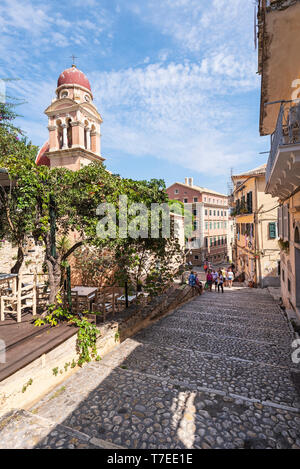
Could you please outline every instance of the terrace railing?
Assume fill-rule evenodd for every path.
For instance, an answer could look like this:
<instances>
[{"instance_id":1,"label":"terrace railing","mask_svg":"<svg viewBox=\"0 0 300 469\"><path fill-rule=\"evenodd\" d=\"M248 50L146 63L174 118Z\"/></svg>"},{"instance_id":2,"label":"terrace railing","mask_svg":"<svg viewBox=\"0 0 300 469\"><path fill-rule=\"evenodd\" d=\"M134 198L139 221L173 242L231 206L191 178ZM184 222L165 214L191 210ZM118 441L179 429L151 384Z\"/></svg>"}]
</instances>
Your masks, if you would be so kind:
<instances>
[{"instance_id":1,"label":"terrace railing","mask_svg":"<svg viewBox=\"0 0 300 469\"><path fill-rule=\"evenodd\" d=\"M266 182L268 183L275 163L278 150L280 146L298 144L300 143L300 103L290 102L282 103L280 109L275 130L271 138L271 145L270 154L268 160L266 172Z\"/></svg>"}]
</instances>

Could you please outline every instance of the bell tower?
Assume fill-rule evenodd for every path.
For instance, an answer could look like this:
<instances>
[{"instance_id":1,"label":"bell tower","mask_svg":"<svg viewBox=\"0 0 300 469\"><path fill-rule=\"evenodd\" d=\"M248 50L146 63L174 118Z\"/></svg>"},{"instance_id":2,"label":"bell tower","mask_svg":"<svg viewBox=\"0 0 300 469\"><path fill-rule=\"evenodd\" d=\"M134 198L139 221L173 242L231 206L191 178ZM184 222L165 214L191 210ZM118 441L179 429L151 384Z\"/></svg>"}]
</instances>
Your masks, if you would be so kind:
<instances>
[{"instance_id":1,"label":"bell tower","mask_svg":"<svg viewBox=\"0 0 300 469\"><path fill-rule=\"evenodd\" d=\"M100 128L103 121L93 102L93 96L88 78L74 64L72 67L63 71L60 75L58 79L56 91L56 97L45 111L45 113L48 117L48 124L49 136L48 145L44 144L37 158L37 164L48 164L51 168L58 167L65 167L72 170L78 170L93 161L104 161L101 155L100 138L101 137Z\"/></svg>"}]
</instances>

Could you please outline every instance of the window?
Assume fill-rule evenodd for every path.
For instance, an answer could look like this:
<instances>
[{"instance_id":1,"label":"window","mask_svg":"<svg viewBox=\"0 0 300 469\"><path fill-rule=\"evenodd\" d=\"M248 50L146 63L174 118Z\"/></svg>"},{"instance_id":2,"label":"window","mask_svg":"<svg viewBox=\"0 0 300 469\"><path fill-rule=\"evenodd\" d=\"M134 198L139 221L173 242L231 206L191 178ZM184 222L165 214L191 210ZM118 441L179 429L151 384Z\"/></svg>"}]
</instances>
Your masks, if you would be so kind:
<instances>
[{"instance_id":1,"label":"window","mask_svg":"<svg viewBox=\"0 0 300 469\"><path fill-rule=\"evenodd\" d=\"M177 194L179 193L179 190L177 189L175 189L174 193Z\"/></svg>"},{"instance_id":2,"label":"window","mask_svg":"<svg viewBox=\"0 0 300 469\"><path fill-rule=\"evenodd\" d=\"M199 259L198 255L196 255L194 256L195 260L198 260Z\"/></svg>"},{"instance_id":3,"label":"window","mask_svg":"<svg viewBox=\"0 0 300 469\"><path fill-rule=\"evenodd\" d=\"M182 201L184 201L184 203L188 203L188 199L186 198Z\"/></svg>"},{"instance_id":4,"label":"window","mask_svg":"<svg viewBox=\"0 0 300 469\"><path fill-rule=\"evenodd\" d=\"M212 210L209 210L209 214L211 217L212 214Z\"/></svg>"},{"instance_id":5,"label":"window","mask_svg":"<svg viewBox=\"0 0 300 469\"><path fill-rule=\"evenodd\" d=\"M208 214L208 210L206 208L205 210L205 214L207 217Z\"/></svg>"},{"instance_id":6,"label":"window","mask_svg":"<svg viewBox=\"0 0 300 469\"><path fill-rule=\"evenodd\" d=\"M253 209L252 211L252 191L248 193L247 192L247 197L246 201L247 211L248 213L252 213Z\"/></svg>"},{"instance_id":7,"label":"window","mask_svg":"<svg viewBox=\"0 0 300 469\"><path fill-rule=\"evenodd\" d=\"M276 239L276 224L275 222L271 222L270 224L269 222L269 239Z\"/></svg>"},{"instance_id":8,"label":"window","mask_svg":"<svg viewBox=\"0 0 300 469\"><path fill-rule=\"evenodd\" d=\"M288 281L288 291L291 292L291 283L289 278Z\"/></svg>"},{"instance_id":9,"label":"window","mask_svg":"<svg viewBox=\"0 0 300 469\"><path fill-rule=\"evenodd\" d=\"M227 222L224 222L224 227L226 230L227 226Z\"/></svg>"},{"instance_id":10,"label":"window","mask_svg":"<svg viewBox=\"0 0 300 469\"><path fill-rule=\"evenodd\" d=\"M205 229L208 230L208 222L205 222Z\"/></svg>"},{"instance_id":11,"label":"window","mask_svg":"<svg viewBox=\"0 0 300 469\"><path fill-rule=\"evenodd\" d=\"M217 212L217 216L221 215L220 214L219 209Z\"/></svg>"},{"instance_id":12,"label":"window","mask_svg":"<svg viewBox=\"0 0 300 469\"><path fill-rule=\"evenodd\" d=\"M193 224L194 230L194 231L197 230L198 224L196 220Z\"/></svg>"},{"instance_id":13,"label":"window","mask_svg":"<svg viewBox=\"0 0 300 469\"><path fill-rule=\"evenodd\" d=\"M65 90L64 92L63 90L60 96L62 98L66 98L68 95L68 91Z\"/></svg>"},{"instance_id":14,"label":"window","mask_svg":"<svg viewBox=\"0 0 300 469\"><path fill-rule=\"evenodd\" d=\"M204 202L206 202L207 198L205 196L204 198Z\"/></svg>"},{"instance_id":15,"label":"window","mask_svg":"<svg viewBox=\"0 0 300 469\"><path fill-rule=\"evenodd\" d=\"M220 229L220 223L218 222L217 224L217 228Z\"/></svg>"},{"instance_id":16,"label":"window","mask_svg":"<svg viewBox=\"0 0 300 469\"><path fill-rule=\"evenodd\" d=\"M216 222L214 222L214 229L216 229Z\"/></svg>"},{"instance_id":17,"label":"window","mask_svg":"<svg viewBox=\"0 0 300 469\"><path fill-rule=\"evenodd\" d=\"M284 283L285 280L285 272L282 268L282 279Z\"/></svg>"},{"instance_id":18,"label":"window","mask_svg":"<svg viewBox=\"0 0 300 469\"><path fill-rule=\"evenodd\" d=\"M224 211L224 215L226 218L227 213L228 212Z\"/></svg>"},{"instance_id":19,"label":"window","mask_svg":"<svg viewBox=\"0 0 300 469\"><path fill-rule=\"evenodd\" d=\"M198 202L198 198L196 197L193 198L194 203Z\"/></svg>"},{"instance_id":20,"label":"window","mask_svg":"<svg viewBox=\"0 0 300 469\"><path fill-rule=\"evenodd\" d=\"M223 218L223 211L221 211L221 215Z\"/></svg>"},{"instance_id":21,"label":"window","mask_svg":"<svg viewBox=\"0 0 300 469\"><path fill-rule=\"evenodd\" d=\"M209 225L210 229L212 229L212 222L210 222Z\"/></svg>"},{"instance_id":22,"label":"window","mask_svg":"<svg viewBox=\"0 0 300 469\"><path fill-rule=\"evenodd\" d=\"M214 215L215 217L216 215L216 211L215 209L213 213Z\"/></svg>"},{"instance_id":23,"label":"window","mask_svg":"<svg viewBox=\"0 0 300 469\"><path fill-rule=\"evenodd\" d=\"M197 216L197 211L195 208L193 211L193 215L196 216Z\"/></svg>"}]
</instances>

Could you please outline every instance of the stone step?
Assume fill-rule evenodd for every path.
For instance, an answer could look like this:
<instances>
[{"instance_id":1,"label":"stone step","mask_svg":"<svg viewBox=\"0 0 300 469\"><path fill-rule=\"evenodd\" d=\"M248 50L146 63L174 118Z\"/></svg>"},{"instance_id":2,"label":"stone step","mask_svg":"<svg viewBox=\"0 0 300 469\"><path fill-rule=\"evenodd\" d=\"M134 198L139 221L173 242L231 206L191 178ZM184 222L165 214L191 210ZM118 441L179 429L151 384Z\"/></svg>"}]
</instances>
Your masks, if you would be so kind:
<instances>
[{"instance_id":1,"label":"stone step","mask_svg":"<svg viewBox=\"0 0 300 469\"><path fill-rule=\"evenodd\" d=\"M154 376L187 386L191 389L196 390L203 388L224 392L228 395L233 394L242 396L251 399L257 399L262 402L267 401L300 409L300 387L297 391L296 381L300 379L300 366L298 372L282 369L278 373L278 368L266 365L259 365L255 363L226 358L211 354L204 354L200 352L187 349L182 350L175 347L168 348L161 346L149 344L137 344L135 340L127 339L118 349L105 356L100 364L113 368L119 367L150 376Z\"/></svg>"},{"instance_id":2,"label":"stone step","mask_svg":"<svg viewBox=\"0 0 300 469\"><path fill-rule=\"evenodd\" d=\"M176 308L176 312L201 312L207 314L209 313L221 316L223 315L243 318L250 318L257 319L284 324L288 324L286 320L282 313L273 309L266 311L266 309L256 309L243 307L243 308L238 307L230 308L226 305L221 306L213 305L194 304L188 303L188 304L177 309Z\"/></svg>"},{"instance_id":3,"label":"stone step","mask_svg":"<svg viewBox=\"0 0 300 469\"><path fill-rule=\"evenodd\" d=\"M159 323L160 327L167 327L190 330L201 333L210 333L216 336L221 335L225 336L226 335L238 338L252 339L264 341L270 343L278 343L290 346L293 340L293 336L286 324L286 329L285 334L278 334L278 329L273 329L270 327L263 327L259 328L254 326L252 328L240 321L239 323L220 322L216 319L215 321L211 320L196 320L195 317L191 318L182 315L183 313L174 317L169 317L162 319Z\"/></svg>"},{"instance_id":4,"label":"stone step","mask_svg":"<svg viewBox=\"0 0 300 469\"><path fill-rule=\"evenodd\" d=\"M18 410L4 416L0 421L0 449L93 449L118 449L120 447L92 437L83 433L31 413L24 410Z\"/></svg>"},{"instance_id":5,"label":"stone step","mask_svg":"<svg viewBox=\"0 0 300 469\"><path fill-rule=\"evenodd\" d=\"M169 383L163 378L151 378L145 375L139 375L124 369L110 369L108 375L104 365L92 364L85 367L94 378L94 383L87 397L74 407L74 396L78 388L86 386L85 373L78 373L70 384L66 383L66 391L51 400L41 402L35 412L44 417L54 419L63 425L87 435L92 438L97 438L127 448L171 449L176 448L244 448L252 447L283 448L300 447L299 430L300 414L286 409L226 396L219 393L194 391L184 386Z\"/></svg>"},{"instance_id":6,"label":"stone step","mask_svg":"<svg viewBox=\"0 0 300 469\"><path fill-rule=\"evenodd\" d=\"M135 338L138 342L156 344L159 346L174 346L181 348L216 354L221 354L225 357L232 357L268 364L287 367L294 367L291 358L293 350L291 346L284 346L277 344L270 344L257 341L236 338L228 336L198 333L193 330L184 330L172 328L164 328L156 325L142 331L137 334Z\"/></svg>"},{"instance_id":7,"label":"stone step","mask_svg":"<svg viewBox=\"0 0 300 469\"><path fill-rule=\"evenodd\" d=\"M204 321L228 324L236 325L242 325L248 328L267 328L277 332L282 331L289 333L290 329L289 328L286 320L280 317L277 320L277 317L275 321L273 317L270 321L270 317L264 318L251 315L250 316L246 315L242 316L233 315L221 312L205 312L205 310L199 311L190 310L184 309L178 309L173 313L172 318L179 320L185 318L191 321Z\"/></svg>"}]
</instances>

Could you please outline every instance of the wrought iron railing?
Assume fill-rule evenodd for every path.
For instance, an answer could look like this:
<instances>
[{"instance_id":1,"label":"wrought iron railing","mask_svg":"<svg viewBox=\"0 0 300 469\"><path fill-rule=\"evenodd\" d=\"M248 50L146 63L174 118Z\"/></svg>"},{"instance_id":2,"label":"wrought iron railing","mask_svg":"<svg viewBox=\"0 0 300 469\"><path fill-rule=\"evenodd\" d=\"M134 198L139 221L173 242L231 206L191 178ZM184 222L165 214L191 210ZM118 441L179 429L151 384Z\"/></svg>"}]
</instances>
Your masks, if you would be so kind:
<instances>
[{"instance_id":1,"label":"wrought iron railing","mask_svg":"<svg viewBox=\"0 0 300 469\"><path fill-rule=\"evenodd\" d=\"M295 144L300 144L300 103L290 102L282 103L280 109L275 130L271 138L271 147L266 170L266 182L268 182L270 178L275 162L278 150L280 146Z\"/></svg>"}]
</instances>

